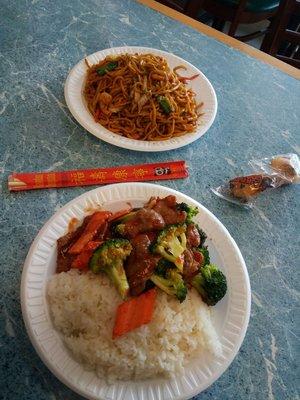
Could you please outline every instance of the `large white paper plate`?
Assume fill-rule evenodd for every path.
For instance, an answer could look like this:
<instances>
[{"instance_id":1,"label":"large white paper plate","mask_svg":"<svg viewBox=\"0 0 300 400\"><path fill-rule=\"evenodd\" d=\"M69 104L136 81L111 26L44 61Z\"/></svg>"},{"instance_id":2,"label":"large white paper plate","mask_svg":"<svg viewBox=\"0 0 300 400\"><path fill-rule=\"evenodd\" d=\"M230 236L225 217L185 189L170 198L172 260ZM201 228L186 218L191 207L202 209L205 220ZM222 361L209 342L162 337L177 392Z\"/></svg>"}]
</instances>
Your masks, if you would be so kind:
<instances>
[{"instance_id":1,"label":"large white paper plate","mask_svg":"<svg viewBox=\"0 0 300 400\"><path fill-rule=\"evenodd\" d=\"M200 138L211 126L215 118L217 110L217 100L215 92L211 84L204 74L191 64L179 57L169 53L155 49L142 47L125 47L112 48L97 52L86 57L90 64L95 64L102 60L109 55L115 55L127 53L149 53L162 56L166 59L170 67L172 68L178 65L184 65L187 69L184 73L185 77L199 74L198 78L190 82L189 85L196 94L197 103L204 102L203 109L204 115L199 118L199 123L196 132L167 140L163 141L142 141L126 138L116 134L108 130L98 123L96 123L87 108L82 94L87 68L83 58L70 72L65 83L65 96L66 102L71 112L77 121L88 131L97 137L107 142L123 148L139 151L162 151L174 149L184 146Z\"/></svg>"},{"instance_id":2,"label":"large white paper plate","mask_svg":"<svg viewBox=\"0 0 300 400\"><path fill-rule=\"evenodd\" d=\"M194 200L180 193L165 187L147 183L126 183L107 186L90 191L74 199L57 212L43 227L32 244L23 269L21 288L21 299L23 316L28 333L33 345L43 361L56 376L73 390L90 399L121 400L166 400L187 399L207 388L225 371L237 353L242 342L247 328L250 311L250 285L246 267L242 256L236 244L226 229L213 214ZM53 326L49 313L46 295L46 285L49 278L55 272L56 254L56 240L67 232L69 220L74 217L82 219L87 209L101 205L112 211L124 208L124 202L130 201L134 206L140 206L152 196L163 196L174 194L179 202L183 201L200 208L200 213L195 219L208 235L208 244L212 260L222 268L228 278L228 291L224 299L213 308L213 321L222 344L223 356L218 359L207 353L187 365L184 375L171 379L157 379L135 382L120 382L109 386L92 372L87 372L72 357L64 345L60 336Z\"/></svg>"}]
</instances>

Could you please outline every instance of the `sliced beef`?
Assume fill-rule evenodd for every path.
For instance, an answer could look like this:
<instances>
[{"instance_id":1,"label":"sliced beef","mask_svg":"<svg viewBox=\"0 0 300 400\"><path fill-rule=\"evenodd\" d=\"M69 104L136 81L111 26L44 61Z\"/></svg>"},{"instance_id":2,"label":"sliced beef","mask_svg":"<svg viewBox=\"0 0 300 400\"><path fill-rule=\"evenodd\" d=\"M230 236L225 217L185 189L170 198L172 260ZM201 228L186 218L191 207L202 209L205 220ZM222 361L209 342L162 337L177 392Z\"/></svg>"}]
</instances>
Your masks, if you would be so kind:
<instances>
[{"instance_id":1,"label":"sliced beef","mask_svg":"<svg viewBox=\"0 0 300 400\"><path fill-rule=\"evenodd\" d=\"M166 225L173 224L181 223L185 222L186 218L187 215L185 211L183 211L177 210L176 196L170 195L162 199L157 198L156 202L152 201L151 203L152 209L162 216Z\"/></svg>"},{"instance_id":2,"label":"sliced beef","mask_svg":"<svg viewBox=\"0 0 300 400\"><path fill-rule=\"evenodd\" d=\"M65 272L69 271L71 269L71 265L73 258L68 255L66 255L66 252L60 248L59 243L57 243L57 260L56 273Z\"/></svg>"},{"instance_id":3,"label":"sliced beef","mask_svg":"<svg viewBox=\"0 0 300 400\"><path fill-rule=\"evenodd\" d=\"M127 278L130 286L131 294L135 296L141 293L145 288L146 282L150 277L155 269L157 264L160 257L152 254L149 250L149 246L151 242L147 234L139 234L131 240L132 247L132 251L127 261L125 266Z\"/></svg>"},{"instance_id":4,"label":"sliced beef","mask_svg":"<svg viewBox=\"0 0 300 400\"><path fill-rule=\"evenodd\" d=\"M199 251L195 250L193 253L194 260L199 264L199 269L203 266L205 259L203 254Z\"/></svg>"},{"instance_id":5,"label":"sliced beef","mask_svg":"<svg viewBox=\"0 0 300 400\"><path fill-rule=\"evenodd\" d=\"M161 215L154 210L150 209L142 208L135 214L133 218L126 222L125 223L124 235L129 238L133 238L139 234L144 232L160 230L164 228L165 224L164 220Z\"/></svg>"},{"instance_id":6,"label":"sliced beef","mask_svg":"<svg viewBox=\"0 0 300 400\"><path fill-rule=\"evenodd\" d=\"M192 250L186 249L184 253L184 257L183 276L184 280L188 282L189 281L197 274L199 270L200 264L199 262L195 260Z\"/></svg>"},{"instance_id":7,"label":"sliced beef","mask_svg":"<svg viewBox=\"0 0 300 400\"><path fill-rule=\"evenodd\" d=\"M201 239L198 231L195 225L193 224L189 224L186 231L187 243L189 247L197 247L200 245Z\"/></svg>"}]
</instances>

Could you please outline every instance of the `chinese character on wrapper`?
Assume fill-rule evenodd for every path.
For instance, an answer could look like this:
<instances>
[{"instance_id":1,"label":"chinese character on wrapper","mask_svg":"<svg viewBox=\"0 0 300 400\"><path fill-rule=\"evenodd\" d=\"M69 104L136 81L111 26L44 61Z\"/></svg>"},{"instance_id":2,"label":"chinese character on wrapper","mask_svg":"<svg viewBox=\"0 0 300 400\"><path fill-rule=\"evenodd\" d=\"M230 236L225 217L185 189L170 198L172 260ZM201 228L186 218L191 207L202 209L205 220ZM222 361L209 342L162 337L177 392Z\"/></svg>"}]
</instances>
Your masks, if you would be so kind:
<instances>
[{"instance_id":1,"label":"chinese character on wrapper","mask_svg":"<svg viewBox=\"0 0 300 400\"><path fill-rule=\"evenodd\" d=\"M106 179L107 173L108 172L101 171L97 171L99 172L94 172L89 175L90 178L94 180L104 181Z\"/></svg>"},{"instance_id":2,"label":"chinese character on wrapper","mask_svg":"<svg viewBox=\"0 0 300 400\"><path fill-rule=\"evenodd\" d=\"M113 172L113 176L118 180L124 180L126 179L128 174L126 170L117 170Z\"/></svg>"},{"instance_id":3,"label":"chinese character on wrapper","mask_svg":"<svg viewBox=\"0 0 300 400\"><path fill-rule=\"evenodd\" d=\"M82 172L74 172L72 173L71 174L71 179L73 183L78 184L82 184L85 180L85 174Z\"/></svg>"},{"instance_id":4,"label":"chinese character on wrapper","mask_svg":"<svg viewBox=\"0 0 300 400\"><path fill-rule=\"evenodd\" d=\"M133 174L136 178L142 178L147 174L147 170L145 170L141 168L137 169L134 169Z\"/></svg>"}]
</instances>

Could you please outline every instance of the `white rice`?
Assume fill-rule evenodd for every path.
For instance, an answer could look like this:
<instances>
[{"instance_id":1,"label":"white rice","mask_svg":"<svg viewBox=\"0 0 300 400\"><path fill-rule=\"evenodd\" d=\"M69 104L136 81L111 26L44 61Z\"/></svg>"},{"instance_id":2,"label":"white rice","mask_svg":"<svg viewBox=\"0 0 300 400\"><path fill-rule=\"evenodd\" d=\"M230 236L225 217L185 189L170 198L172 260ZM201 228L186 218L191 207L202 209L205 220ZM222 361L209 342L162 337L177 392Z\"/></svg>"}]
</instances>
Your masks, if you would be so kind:
<instances>
[{"instance_id":1,"label":"white rice","mask_svg":"<svg viewBox=\"0 0 300 400\"><path fill-rule=\"evenodd\" d=\"M111 382L118 380L144 379L159 375L167 376L182 372L185 365L191 358L205 349L218 356L221 352L221 345L211 321L209 307L204 304L197 293L191 290L183 303L159 290L156 300L153 318L151 322L117 339L112 340L112 333L117 306L123 301L105 275L94 275L93 273L79 274L76 269L71 271L54 275L48 285L48 295L51 312L54 324L57 330L63 334L64 341L75 357L86 369L95 370L98 376Z\"/></svg>"}]
</instances>

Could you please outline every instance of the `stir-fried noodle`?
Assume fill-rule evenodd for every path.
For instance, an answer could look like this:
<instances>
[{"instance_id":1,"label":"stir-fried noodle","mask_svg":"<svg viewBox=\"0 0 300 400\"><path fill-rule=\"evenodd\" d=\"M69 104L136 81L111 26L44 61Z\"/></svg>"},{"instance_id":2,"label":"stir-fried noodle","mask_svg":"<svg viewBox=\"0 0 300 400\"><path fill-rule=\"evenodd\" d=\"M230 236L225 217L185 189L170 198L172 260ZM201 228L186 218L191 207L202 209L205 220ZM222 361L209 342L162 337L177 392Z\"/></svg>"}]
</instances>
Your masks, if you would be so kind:
<instances>
[{"instance_id":1,"label":"stir-fried noodle","mask_svg":"<svg viewBox=\"0 0 300 400\"><path fill-rule=\"evenodd\" d=\"M199 115L199 109L202 104L196 104L195 93L186 86L186 82L197 77L198 75L188 78L178 75L177 70L186 67L178 66L171 70L164 58L150 54L124 54L116 56L108 56L102 61L97 64L90 66L86 60L88 70L84 90L84 95L88 108L95 120L109 130L119 135L134 139L152 141L163 140L193 132L196 128Z\"/></svg>"}]
</instances>

